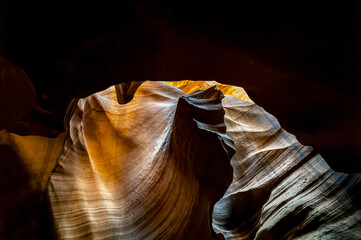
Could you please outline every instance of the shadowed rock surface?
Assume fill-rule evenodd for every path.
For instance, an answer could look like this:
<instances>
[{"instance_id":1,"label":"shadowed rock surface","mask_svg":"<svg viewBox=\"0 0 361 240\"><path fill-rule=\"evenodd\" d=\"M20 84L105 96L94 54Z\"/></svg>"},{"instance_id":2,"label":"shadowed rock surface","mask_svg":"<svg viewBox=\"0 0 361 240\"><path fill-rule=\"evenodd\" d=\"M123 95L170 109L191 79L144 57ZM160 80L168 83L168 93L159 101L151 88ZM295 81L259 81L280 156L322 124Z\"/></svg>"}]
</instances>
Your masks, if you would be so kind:
<instances>
[{"instance_id":1,"label":"shadowed rock surface","mask_svg":"<svg viewBox=\"0 0 361 240\"><path fill-rule=\"evenodd\" d=\"M73 97L85 97L106 87L126 81L202 79L212 80L244 87L253 100L276 116L284 127L297 136L303 144L314 146L336 170L344 172L360 172L361 144L360 134L361 108L359 72L360 66L360 2L355 0L341 2L307 1L298 2L290 1L252 1L212 3L208 1L165 1L161 0L143 1L123 1L120 6L114 2L93 3L80 1L42 1L32 2L21 0L17 1L1 0L0 48L1 54L23 68L35 85L42 107L53 114L53 119L44 122L61 131L65 110Z\"/></svg>"},{"instance_id":2,"label":"shadowed rock surface","mask_svg":"<svg viewBox=\"0 0 361 240\"><path fill-rule=\"evenodd\" d=\"M72 239L82 238L141 239L268 239L358 239L361 235L360 174L346 174L333 171L319 154L310 147L301 145L294 136L281 128L276 118L251 101L242 88L217 83L201 81L159 82L148 81L141 83L120 84L76 101L68 108L67 133L54 138L34 136L23 136L1 131L0 140L2 158L12 162L5 170L9 174L1 175L14 185L13 190L21 189L21 198L17 198L4 189L0 211L6 224L0 232L3 237L20 237Z\"/></svg>"},{"instance_id":3,"label":"shadowed rock surface","mask_svg":"<svg viewBox=\"0 0 361 240\"><path fill-rule=\"evenodd\" d=\"M208 1L123 1L121 8L110 2L92 4L79 1L16 1L0 0L0 55L12 61L0 58L0 118L1 140L1 173L4 179L0 193L1 206L0 213L2 235L6 238L26 238L33 234L49 240L60 226L53 225L53 216L48 197L44 197L44 186L61 151L64 138L64 121L69 124L73 111L78 107L76 98L83 98L117 83L112 96L120 105L130 103L141 81L153 80L209 79L244 87L255 102L276 116L281 125L297 137L297 143L262 109L255 107L248 112L249 105L244 103L231 106L227 98L221 102L232 110L225 109L225 114L239 114L252 121L250 125L241 121L225 121L226 127L242 131L220 141L229 158L232 151L231 142L242 142L243 155L238 151L231 161L234 172L234 180L223 199L217 203L213 216L215 229L229 238L243 236L262 239L297 238L325 238L336 239L359 238L359 206L360 198L358 174L347 175L339 172L361 173L361 109L359 71L360 67L360 3L354 0L341 2L289 1L264 1L214 4ZM208 83L188 83L169 83L188 94L211 87ZM185 109L199 109L200 105L190 101L184 101ZM238 90L229 92L218 83L217 88L227 95L235 95ZM310 148L301 145L313 146L316 151L299 156L293 152L302 153ZM206 189L207 202L213 202L212 194ZM248 141L261 141L255 148ZM130 141L125 149L132 149L135 145ZM198 174L197 182L205 178ZM203 227L207 219L199 220ZM220 131L218 127L212 127L212 131ZM284 164L290 168L285 169L278 164ZM201 212L212 212L201 207ZM276 130L268 127L270 121ZM197 123L197 129L204 125ZM283 145L279 150L275 145Z\"/></svg>"}]
</instances>

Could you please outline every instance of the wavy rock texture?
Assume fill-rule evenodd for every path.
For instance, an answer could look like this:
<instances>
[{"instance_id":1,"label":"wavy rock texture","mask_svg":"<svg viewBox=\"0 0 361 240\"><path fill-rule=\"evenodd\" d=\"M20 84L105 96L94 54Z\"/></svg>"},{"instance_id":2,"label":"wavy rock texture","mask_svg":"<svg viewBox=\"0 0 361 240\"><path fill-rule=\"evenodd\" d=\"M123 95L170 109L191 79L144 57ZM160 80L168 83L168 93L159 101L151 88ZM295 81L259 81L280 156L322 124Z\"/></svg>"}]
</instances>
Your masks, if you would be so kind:
<instances>
[{"instance_id":1,"label":"wavy rock texture","mask_svg":"<svg viewBox=\"0 0 361 240\"><path fill-rule=\"evenodd\" d=\"M234 172L233 181L224 197L215 205L213 217L213 227L218 232L222 232L227 239L359 239L361 235L361 192L360 188L361 180L361 174L349 175L333 171L319 154L315 153L312 148L301 145L294 136L281 128L277 120L263 109L255 104L244 102L232 96L228 96L223 99L222 103L225 110L225 122L228 134L235 144L236 152L231 161Z\"/></svg>"},{"instance_id":2,"label":"wavy rock texture","mask_svg":"<svg viewBox=\"0 0 361 240\"><path fill-rule=\"evenodd\" d=\"M222 197L232 180L232 170L229 157L234 153L231 141L225 132L224 113L221 103L222 92L212 89L196 92L188 96L182 91L164 82L145 82L138 89L133 99L125 104L119 104L117 94L114 87L80 100L70 121L70 137L67 142L65 150L50 180L48 188L55 220L60 238L69 239L83 238L158 239L211 239L211 213L213 205Z\"/></svg>"},{"instance_id":3,"label":"wavy rock texture","mask_svg":"<svg viewBox=\"0 0 361 240\"><path fill-rule=\"evenodd\" d=\"M210 239L214 238L241 239L361 239L361 174L350 175L334 172L321 157L310 148L300 144L294 136L282 129L275 118L250 100L242 88L221 84L212 81L148 82L122 83L80 100L69 107L68 134L63 148L64 134L55 139L30 136L22 137L2 131L0 135L1 150L9 146L18 155L15 162L25 162L28 170L25 178L15 178L17 184L25 194L22 201L13 203L23 206L24 212L13 216L23 216L22 225L14 219L0 229L2 236L32 237L37 238L45 217L37 215L30 204L32 197L42 193L45 186L52 211L53 228L49 226L49 236L62 239ZM17 166L10 165L3 172L16 172ZM6 150L0 152L5 159L10 157ZM32 176L39 176L36 181L28 181ZM25 223L27 218L34 219L33 223ZM36 204L34 209L39 209L42 205ZM1 219L10 219L9 214ZM14 180L9 173L8 180ZM3 203L10 199L2 198ZM30 187L36 185L37 191Z\"/></svg>"}]
</instances>

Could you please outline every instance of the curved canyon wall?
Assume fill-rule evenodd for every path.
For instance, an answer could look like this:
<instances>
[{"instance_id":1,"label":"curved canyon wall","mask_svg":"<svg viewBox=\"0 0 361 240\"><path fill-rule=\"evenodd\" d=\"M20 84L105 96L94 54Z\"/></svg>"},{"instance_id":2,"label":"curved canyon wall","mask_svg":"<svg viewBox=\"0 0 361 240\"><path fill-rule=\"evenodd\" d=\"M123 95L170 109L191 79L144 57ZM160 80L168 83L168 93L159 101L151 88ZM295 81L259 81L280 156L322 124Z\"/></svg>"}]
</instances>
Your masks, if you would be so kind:
<instances>
[{"instance_id":1,"label":"curved canyon wall","mask_svg":"<svg viewBox=\"0 0 361 240\"><path fill-rule=\"evenodd\" d=\"M2 182L13 182L3 190L1 210L2 222L0 232L6 238L35 237L69 239L87 238L136 239L298 239L320 238L331 239L359 239L361 232L361 209L360 174L344 174L333 171L319 154L310 147L304 146L292 135L281 128L276 118L250 100L243 88L207 81L157 82L148 81L141 83L133 82L114 86L74 102L68 109L67 134L61 134L54 138L35 136L21 136L2 130L0 135L3 163Z\"/></svg>"}]
</instances>

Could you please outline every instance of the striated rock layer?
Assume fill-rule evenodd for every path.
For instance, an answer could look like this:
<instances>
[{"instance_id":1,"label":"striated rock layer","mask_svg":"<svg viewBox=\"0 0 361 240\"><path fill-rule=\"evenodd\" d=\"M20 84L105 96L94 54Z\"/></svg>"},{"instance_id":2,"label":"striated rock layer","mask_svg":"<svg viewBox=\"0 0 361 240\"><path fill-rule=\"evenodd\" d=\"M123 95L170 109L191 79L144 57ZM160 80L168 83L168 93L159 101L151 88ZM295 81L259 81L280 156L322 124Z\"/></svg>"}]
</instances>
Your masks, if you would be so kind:
<instances>
[{"instance_id":1,"label":"striated rock layer","mask_svg":"<svg viewBox=\"0 0 361 240\"><path fill-rule=\"evenodd\" d=\"M9 159L9 148L18 156L2 172L6 181L14 182L25 198L12 204L8 212L1 206L2 219L0 233L3 238L29 238L92 239L210 239L215 238L238 239L361 239L361 174L350 175L334 172L319 154L310 147L304 146L291 134L282 129L275 118L250 100L242 88L205 81L153 82L148 81L119 84L85 98L72 102L66 119L68 134L53 139L31 136L23 137L0 130L0 155ZM42 198L44 190L51 209L50 216L36 211L42 206L34 199ZM48 235L38 233L46 221L50 220ZM18 165L26 166L26 177L19 178ZM4 203L11 201L11 195L0 199ZM21 216L22 221L15 222Z\"/></svg>"},{"instance_id":2,"label":"striated rock layer","mask_svg":"<svg viewBox=\"0 0 361 240\"><path fill-rule=\"evenodd\" d=\"M221 102L222 93L213 88L188 95L167 83L159 82L145 82L139 87L130 103L119 104L113 87L79 101L69 124L70 136L66 143L66 147L50 179L48 189L59 237L64 239L89 238L152 239L211 239L211 212L214 204L222 197L232 180L232 169L230 165L230 158L234 153L231 141L227 135L223 119L224 113Z\"/></svg>"},{"instance_id":3,"label":"striated rock layer","mask_svg":"<svg viewBox=\"0 0 361 240\"><path fill-rule=\"evenodd\" d=\"M255 104L244 102L232 96L228 96L223 99L222 103L225 110L225 121L227 133L234 143L236 149L236 153L231 161L234 172L233 181L224 197L215 205L213 217L213 227L218 232L222 232L227 239L361 239L361 174L346 174L335 172L330 168L323 158L310 147L304 146L298 142L296 138L280 127L277 119Z\"/></svg>"}]
</instances>

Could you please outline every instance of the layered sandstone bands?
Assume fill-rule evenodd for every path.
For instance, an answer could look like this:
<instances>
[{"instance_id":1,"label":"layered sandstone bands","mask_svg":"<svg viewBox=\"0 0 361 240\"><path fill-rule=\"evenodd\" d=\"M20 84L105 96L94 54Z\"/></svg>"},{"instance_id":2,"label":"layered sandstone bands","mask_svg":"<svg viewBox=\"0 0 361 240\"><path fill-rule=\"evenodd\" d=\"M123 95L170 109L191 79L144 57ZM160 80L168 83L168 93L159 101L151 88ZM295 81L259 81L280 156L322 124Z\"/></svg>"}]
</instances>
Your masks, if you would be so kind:
<instances>
[{"instance_id":1,"label":"layered sandstone bands","mask_svg":"<svg viewBox=\"0 0 361 240\"><path fill-rule=\"evenodd\" d=\"M70 137L67 141L65 150L52 174L48 188L55 220L60 238L73 239L85 237L94 238L147 239L204 239L211 238L211 213L213 205L221 198L232 180L232 170L226 149L223 145L230 141L225 134L225 126L223 121L224 111L221 104L221 92L214 89L202 91L189 96L180 90L162 82L145 82L138 89L133 99L125 104L119 104L113 87L102 92L80 100L70 122Z\"/></svg>"},{"instance_id":2,"label":"layered sandstone bands","mask_svg":"<svg viewBox=\"0 0 361 240\"><path fill-rule=\"evenodd\" d=\"M146 82L142 83L132 82L114 86L80 100L69 108L68 133L63 147L64 134L51 140L41 137L22 137L2 131L0 137L1 146L9 148L18 153L17 160L26 166L30 180L21 189L25 194L20 211L12 213L36 219L43 219L31 211L30 197L44 192L52 211L46 219L54 223L47 236L63 239L210 239L223 236L227 239L359 239L361 235L361 174L346 174L334 172L319 154L310 147L304 146L294 136L283 129L275 118L250 100L242 88L221 84L212 81ZM27 230L34 228L30 221L19 223L13 220L0 230L3 236L12 236L17 226L22 226L24 236L40 237L38 232ZM17 185L21 185L22 178L18 178ZM36 186L36 193L32 189L29 185ZM16 167L11 172L16 173Z\"/></svg>"}]
</instances>

